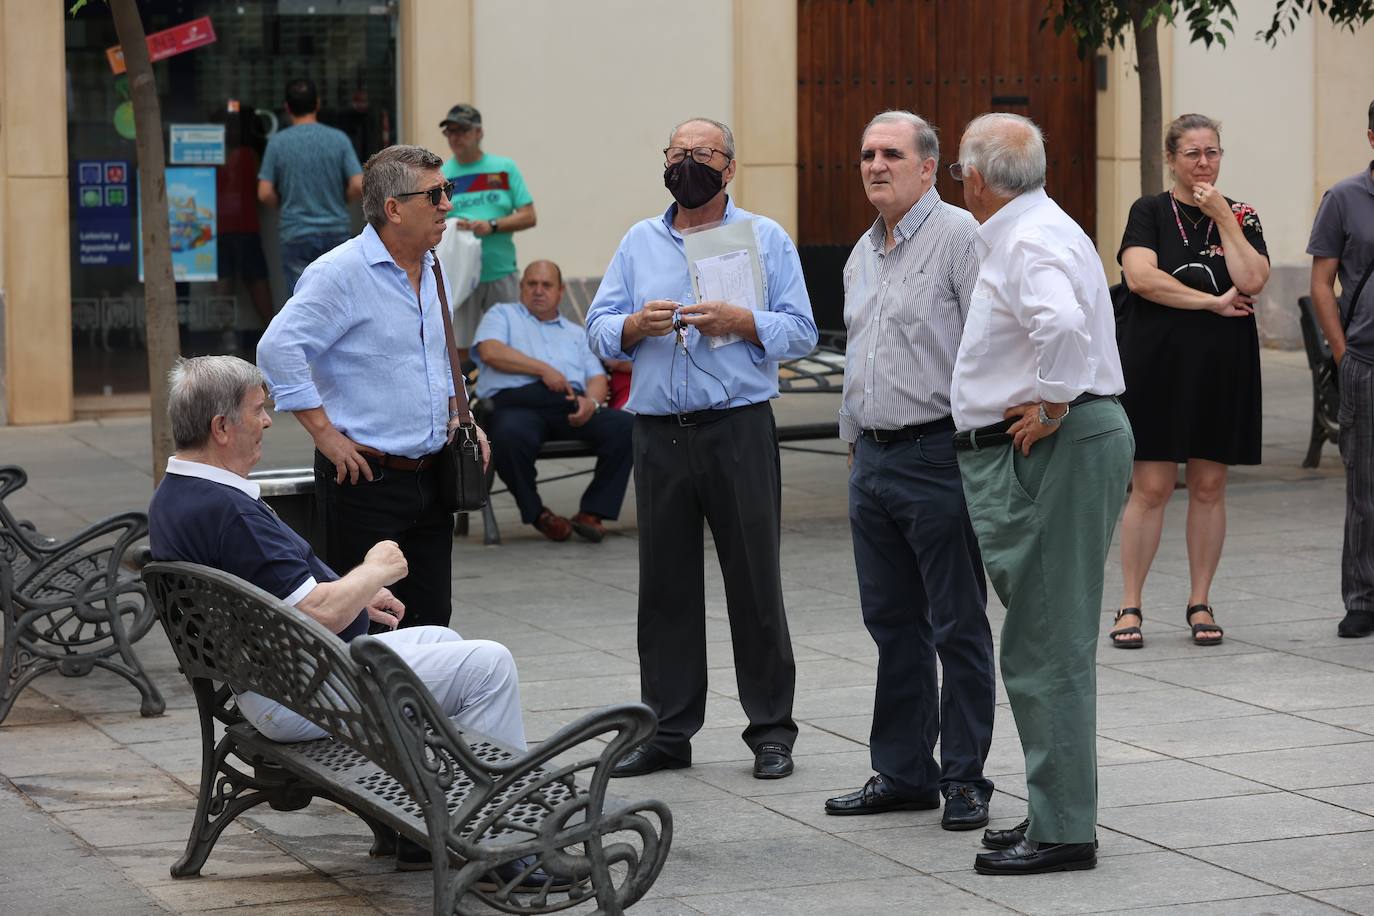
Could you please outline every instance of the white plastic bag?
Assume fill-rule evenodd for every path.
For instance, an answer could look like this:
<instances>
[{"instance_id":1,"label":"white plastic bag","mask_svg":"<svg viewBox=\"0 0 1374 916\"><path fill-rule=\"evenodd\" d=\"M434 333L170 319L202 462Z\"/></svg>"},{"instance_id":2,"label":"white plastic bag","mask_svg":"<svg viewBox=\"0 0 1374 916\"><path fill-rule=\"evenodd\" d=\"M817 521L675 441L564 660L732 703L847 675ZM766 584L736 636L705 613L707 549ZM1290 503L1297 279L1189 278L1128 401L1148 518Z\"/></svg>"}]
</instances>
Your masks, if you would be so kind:
<instances>
[{"instance_id":1,"label":"white plastic bag","mask_svg":"<svg viewBox=\"0 0 1374 916\"><path fill-rule=\"evenodd\" d=\"M457 228L458 219L451 218L446 221L446 229L435 250L452 293L453 300L450 304L451 309L455 312L479 285L482 269L482 242L470 231Z\"/></svg>"}]
</instances>

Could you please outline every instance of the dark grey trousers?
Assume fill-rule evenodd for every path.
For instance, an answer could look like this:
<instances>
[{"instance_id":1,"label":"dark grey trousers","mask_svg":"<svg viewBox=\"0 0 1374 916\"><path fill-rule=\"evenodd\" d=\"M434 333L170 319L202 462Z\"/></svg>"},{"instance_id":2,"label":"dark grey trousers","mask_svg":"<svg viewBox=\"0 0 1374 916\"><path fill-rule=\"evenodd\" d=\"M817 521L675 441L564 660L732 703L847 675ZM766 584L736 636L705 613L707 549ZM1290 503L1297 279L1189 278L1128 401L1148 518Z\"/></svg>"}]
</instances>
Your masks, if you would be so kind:
<instances>
[{"instance_id":1,"label":"dark grey trousers","mask_svg":"<svg viewBox=\"0 0 1374 916\"><path fill-rule=\"evenodd\" d=\"M795 666L783 601L780 568L780 469L776 431L771 406L766 403L724 411L712 422L682 428L674 418L636 416L633 433L635 490L639 532L639 589L638 642L643 700L659 717L654 747L687 763L691 760L690 740L704 723L707 685L703 521L710 526L723 577L740 703L749 721L742 737L752 750L767 741L792 746L798 731L792 717Z\"/></svg>"},{"instance_id":2,"label":"dark grey trousers","mask_svg":"<svg viewBox=\"0 0 1374 916\"><path fill-rule=\"evenodd\" d=\"M1346 509L1341 570L1341 587L1345 608L1349 611L1374 612L1374 366L1348 355L1339 365L1339 449L1346 471Z\"/></svg>"}]
</instances>

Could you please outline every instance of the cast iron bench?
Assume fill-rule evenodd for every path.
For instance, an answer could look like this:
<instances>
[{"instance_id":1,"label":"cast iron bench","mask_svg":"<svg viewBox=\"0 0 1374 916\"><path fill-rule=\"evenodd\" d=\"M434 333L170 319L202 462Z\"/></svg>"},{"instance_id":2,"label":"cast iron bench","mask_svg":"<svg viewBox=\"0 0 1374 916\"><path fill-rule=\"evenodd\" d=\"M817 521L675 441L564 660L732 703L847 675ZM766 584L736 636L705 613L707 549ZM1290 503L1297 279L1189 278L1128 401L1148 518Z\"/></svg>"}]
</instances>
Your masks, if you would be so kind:
<instances>
[{"instance_id":1,"label":"cast iron bench","mask_svg":"<svg viewBox=\"0 0 1374 916\"><path fill-rule=\"evenodd\" d=\"M547 913L595 900L601 914L618 914L643 896L659 873L671 843L672 815L662 801L613 802L604 795L612 766L630 748L654 734L655 720L648 708L638 704L607 707L564 728L526 754L516 753L478 734L460 731L442 712L418 678L381 640L362 636L346 645L317 623L259 589L227 573L194 564L154 562L142 570L149 595L198 703L202 744L202 770L198 804L185 853L170 869L174 878L197 875L226 825L263 801L282 812L303 808L317 796L357 814L373 831L372 855L394 855L398 833L429 848L433 856L433 913L467 913L465 894L509 913ZM333 736L288 745L268 740L250 726L230 703L232 691L251 690L278 701ZM487 874L498 866L527 857L564 880L562 890L549 879L533 891L514 888L536 865L504 883ZM216 721L226 728L215 742ZM496 888L477 884L485 876Z\"/></svg>"},{"instance_id":2,"label":"cast iron bench","mask_svg":"<svg viewBox=\"0 0 1374 916\"><path fill-rule=\"evenodd\" d=\"M1327 441L1338 445L1339 427L1337 417L1340 400L1337 375L1331 357L1331 350L1316 321L1310 297L1304 296L1298 299L1299 319L1307 360L1312 377L1313 399L1313 413L1308 451L1302 463L1302 467L1315 468L1319 466L1323 446Z\"/></svg>"},{"instance_id":3,"label":"cast iron bench","mask_svg":"<svg viewBox=\"0 0 1374 916\"><path fill-rule=\"evenodd\" d=\"M163 714L165 702L131 647L149 631L155 618L137 574L126 567L136 543L148 534L147 515L132 511L109 517L62 541L44 535L26 521L18 520L2 501L28 481L24 469L11 465L0 467L0 615L3 619L3 647L0 651L0 721L4 721L21 690L37 677L54 670L67 677L85 676L98 666L128 680L141 694L140 713L147 718Z\"/></svg>"}]
</instances>

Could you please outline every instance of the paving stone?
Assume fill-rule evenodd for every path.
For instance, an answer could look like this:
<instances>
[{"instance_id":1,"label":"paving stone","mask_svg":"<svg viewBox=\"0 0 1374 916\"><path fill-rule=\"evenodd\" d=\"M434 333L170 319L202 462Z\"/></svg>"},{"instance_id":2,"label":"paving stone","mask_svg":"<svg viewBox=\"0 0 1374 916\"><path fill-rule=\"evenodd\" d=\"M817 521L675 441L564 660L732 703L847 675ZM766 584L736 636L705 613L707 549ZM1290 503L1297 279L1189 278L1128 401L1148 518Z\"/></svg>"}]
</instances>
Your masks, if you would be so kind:
<instances>
[{"instance_id":1,"label":"paving stone","mask_svg":"<svg viewBox=\"0 0 1374 916\"><path fill-rule=\"evenodd\" d=\"M1016 912L933 878L914 876L880 881L844 881L832 884L810 884L781 888L776 890L690 896L683 898L697 912L719 916L734 916L745 913L755 916L829 916L834 914L923 912L954 916L989 916Z\"/></svg>"},{"instance_id":2,"label":"paving stone","mask_svg":"<svg viewBox=\"0 0 1374 916\"><path fill-rule=\"evenodd\" d=\"M1204 798L1181 802L1104 808L1098 815L1101 823L1121 832L1163 847L1175 849L1296 837L1374 830L1374 817L1289 793L1269 793L1217 798Z\"/></svg>"},{"instance_id":3,"label":"paving stone","mask_svg":"<svg viewBox=\"0 0 1374 916\"><path fill-rule=\"evenodd\" d=\"M1345 786L1334 788L1309 789L1301 790L1300 795L1321 800L1337 806L1374 816L1374 783L1363 785Z\"/></svg>"},{"instance_id":4,"label":"paving stone","mask_svg":"<svg viewBox=\"0 0 1374 916\"><path fill-rule=\"evenodd\" d=\"M1174 757L1193 758L1287 748L1362 742L1368 740L1369 735L1284 714L1266 714L1236 718L1224 718L1154 725L1136 725L1098 730L1105 736Z\"/></svg>"},{"instance_id":5,"label":"paving stone","mask_svg":"<svg viewBox=\"0 0 1374 916\"><path fill-rule=\"evenodd\" d=\"M1374 742L1270 751L1206 758L1205 766L1288 790L1361 784L1369 781L1374 768Z\"/></svg>"},{"instance_id":6,"label":"paving stone","mask_svg":"<svg viewBox=\"0 0 1374 916\"><path fill-rule=\"evenodd\" d=\"M1362 832L1202 847L1190 850L1190 854L1238 873L1255 877L1286 890L1305 891L1346 887L1369 876L1374 868L1374 830Z\"/></svg>"},{"instance_id":7,"label":"paving stone","mask_svg":"<svg viewBox=\"0 0 1374 916\"><path fill-rule=\"evenodd\" d=\"M886 816L855 817L848 820L869 822L870 829L843 833L844 839L894 859L921 872L938 875L947 872L967 872L973 869L975 855L987 851L981 844L982 830L959 832L946 831L939 826L939 812L935 812L930 824L906 827L899 826L883 827L877 826ZM1099 859L1159 851L1158 846L1099 827ZM1019 823L1019 819L1005 819L997 828L1010 828Z\"/></svg>"},{"instance_id":8,"label":"paving stone","mask_svg":"<svg viewBox=\"0 0 1374 916\"><path fill-rule=\"evenodd\" d=\"M1202 903L1181 904L1158 907L1104 909L1098 912L1104 914L1110 913L1122 916L1328 916L1348 912L1301 895L1284 893L1228 900L1215 900Z\"/></svg>"},{"instance_id":9,"label":"paving stone","mask_svg":"<svg viewBox=\"0 0 1374 916\"><path fill-rule=\"evenodd\" d=\"M54 819L96 849L161 842L185 842L194 821L195 798L189 796L178 800L154 800L138 806L97 807L57 812ZM240 835L248 831L237 821L226 826L222 836Z\"/></svg>"},{"instance_id":10,"label":"paving stone","mask_svg":"<svg viewBox=\"0 0 1374 916\"><path fill-rule=\"evenodd\" d=\"M656 896L683 897L696 894L721 893L774 889L806 884L830 883L838 881L873 881L895 877L909 877L915 873L906 867L837 838L815 835L742 842L692 845L674 851L669 857L655 886Z\"/></svg>"},{"instance_id":11,"label":"paving stone","mask_svg":"<svg viewBox=\"0 0 1374 916\"><path fill-rule=\"evenodd\" d=\"M1155 904L1198 903L1273 893L1272 886L1174 852L1164 851L1099 858L1098 868L1087 871L1016 877L977 875L974 871L942 873L941 879L1030 916L1090 913L1100 909L1101 901L1148 901Z\"/></svg>"},{"instance_id":12,"label":"paving stone","mask_svg":"<svg viewBox=\"0 0 1374 916\"><path fill-rule=\"evenodd\" d=\"M71 772L21 777L14 780L14 785L36 804L49 813L96 807L115 807L127 805L144 805L151 801L170 800L183 801L193 797L184 786L163 773L143 768L136 768L124 773L108 773L102 769L97 772Z\"/></svg>"},{"instance_id":13,"label":"paving stone","mask_svg":"<svg viewBox=\"0 0 1374 916\"><path fill-rule=\"evenodd\" d=\"M23 800L0 779L0 863L0 911L25 916L67 916L98 911L103 916L138 916L169 912L109 862Z\"/></svg>"},{"instance_id":14,"label":"paving stone","mask_svg":"<svg viewBox=\"0 0 1374 916\"><path fill-rule=\"evenodd\" d=\"M1374 884L1310 892L1309 896L1338 907L1344 912L1360 914L1374 914Z\"/></svg>"}]
</instances>

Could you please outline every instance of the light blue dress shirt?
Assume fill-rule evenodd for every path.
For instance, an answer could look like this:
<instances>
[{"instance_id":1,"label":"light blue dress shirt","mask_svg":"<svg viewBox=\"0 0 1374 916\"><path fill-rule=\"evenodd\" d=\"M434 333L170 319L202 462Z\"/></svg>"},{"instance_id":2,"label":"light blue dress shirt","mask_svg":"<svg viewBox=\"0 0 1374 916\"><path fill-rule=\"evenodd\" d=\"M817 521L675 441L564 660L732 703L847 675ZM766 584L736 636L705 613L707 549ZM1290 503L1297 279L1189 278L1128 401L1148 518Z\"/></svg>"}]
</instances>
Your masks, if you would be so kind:
<instances>
[{"instance_id":1,"label":"light blue dress shirt","mask_svg":"<svg viewBox=\"0 0 1374 916\"><path fill-rule=\"evenodd\" d=\"M480 357L479 346L485 340L498 340L523 354L551 365L565 376L573 388L585 393L588 378L608 374L600 361L588 348L585 328L561 315L550 321L540 321L521 302L494 304L482 318L474 337L471 354L482 369L477 382L477 394L485 398L502 390L519 387L539 381L538 376L503 372L487 365Z\"/></svg>"},{"instance_id":2,"label":"light blue dress shirt","mask_svg":"<svg viewBox=\"0 0 1374 916\"><path fill-rule=\"evenodd\" d=\"M418 458L438 451L447 439L448 399L454 392L431 254L425 253L419 296L370 224L357 236L313 262L302 275L291 298L272 321L257 347L258 365L267 379L277 411L299 411L323 406L335 428L354 441L387 454Z\"/></svg>"},{"instance_id":3,"label":"light blue dress shirt","mask_svg":"<svg viewBox=\"0 0 1374 916\"><path fill-rule=\"evenodd\" d=\"M744 406L777 397L777 362L806 355L814 348L818 335L795 246L778 223L738 208L727 198L724 223L752 218L764 271L766 307L753 313L762 347L743 340L715 348L694 328L687 330L686 346L691 359L684 357L677 332L659 337L646 337L629 352L620 349L624 320L650 300L663 299L686 303L695 302L682 235L672 226L677 204L671 205L664 214L635 223L623 239L606 272L586 317L591 351L604 358L634 360L631 391L626 410L654 416Z\"/></svg>"}]
</instances>

